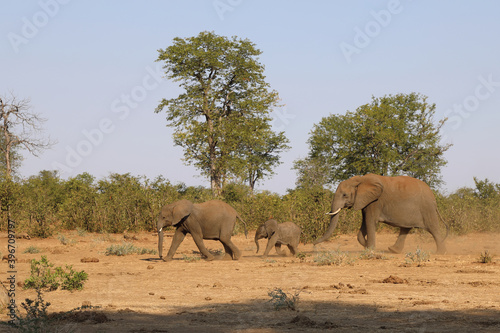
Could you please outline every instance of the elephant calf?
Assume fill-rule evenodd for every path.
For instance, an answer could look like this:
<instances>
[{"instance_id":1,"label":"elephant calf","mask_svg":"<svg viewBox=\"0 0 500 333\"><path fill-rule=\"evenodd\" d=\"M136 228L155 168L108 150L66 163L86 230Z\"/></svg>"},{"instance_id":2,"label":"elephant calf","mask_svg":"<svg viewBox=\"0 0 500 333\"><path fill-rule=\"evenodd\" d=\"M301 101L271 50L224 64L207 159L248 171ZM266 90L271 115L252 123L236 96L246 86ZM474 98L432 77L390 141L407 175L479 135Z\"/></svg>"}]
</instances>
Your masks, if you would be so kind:
<instances>
[{"instance_id":1,"label":"elephant calf","mask_svg":"<svg viewBox=\"0 0 500 333\"><path fill-rule=\"evenodd\" d=\"M274 246L278 255L286 255L281 250L281 245L287 245L292 255L297 255L297 247L300 240L301 228L292 222L286 222L279 224L275 219L270 219L258 227L255 236L255 241L257 248L257 254L259 251L259 239L268 238L268 242L264 252L263 257L267 257L272 247Z\"/></svg>"}]
</instances>

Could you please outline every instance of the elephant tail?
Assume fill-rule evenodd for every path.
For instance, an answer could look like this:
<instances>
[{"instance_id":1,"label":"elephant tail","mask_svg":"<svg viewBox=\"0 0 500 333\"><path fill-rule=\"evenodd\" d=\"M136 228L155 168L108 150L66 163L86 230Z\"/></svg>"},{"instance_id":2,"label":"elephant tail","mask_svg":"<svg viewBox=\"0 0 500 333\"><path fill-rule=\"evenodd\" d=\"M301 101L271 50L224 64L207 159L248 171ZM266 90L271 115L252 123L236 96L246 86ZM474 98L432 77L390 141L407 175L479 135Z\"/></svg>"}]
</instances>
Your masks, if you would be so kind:
<instances>
[{"instance_id":1,"label":"elephant tail","mask_svg":"<svg viewBox=\"0 0 500 333\"><path fill-rule=\"evenodd\" d=\"M237 214L236 217L243 223L244 229L245 237L248 238L248 234L246 222L243 220L239 214Z\"/></svg>"},{"instance_id":2,"label":"elephant tail","mask_svg":"<svg viewBox=\"0 0 500 333\"><path fill-rule=\"evenodd\" d=\"M449 233L449 226L445 221L441 215L438 209L436 208L437 213L439 217L445 226L446 228L446 234L443 240L446 239Z\"/></svg>"}]
</instances>

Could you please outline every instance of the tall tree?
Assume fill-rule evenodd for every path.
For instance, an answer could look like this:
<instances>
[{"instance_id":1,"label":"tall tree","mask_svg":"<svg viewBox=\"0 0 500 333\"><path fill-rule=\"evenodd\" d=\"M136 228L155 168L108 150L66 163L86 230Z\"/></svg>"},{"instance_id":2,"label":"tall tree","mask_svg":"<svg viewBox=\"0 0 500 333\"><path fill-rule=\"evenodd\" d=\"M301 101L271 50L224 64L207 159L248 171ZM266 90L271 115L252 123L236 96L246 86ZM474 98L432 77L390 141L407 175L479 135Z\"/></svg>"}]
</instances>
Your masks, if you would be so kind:
<instances>
[{"instance_id":1,"label":"tall tree","mask_svg":"<svg viewBox=\"0 0 500 333\"><path fill-rule=\"evenodd\" d=\"M439 131L447 119L443 119L435 123L434 118L436 105L427 103L427 97L416 93L389 95L379 98L372 97L372 102L361 106L354 112L348 112L344 115L331 115L322 119L319 123L314 126L308 141L310 149L308 158L294 162L299 174L299 183L315 182L303 179L308 176L304 171L306 167L317 166L326 166L328 182L335 182L344 180L356 175L371 173L383 175L409 175L427 182L431 187L441 184L440 169L447 163L442 154L450 148L450 144L440 144L440 136Z\"/></svg>"},{"instance_id":2,"label":"tall tree","mask_svg":"<svg viewBox=\"0 0 500 333\"><path fill-rule=\"evenodd\" d=\"M42 130L42 125L46 120L36 113L32 112L29 99L18 99L12 92L7 96L0 96L0 152L3 154L0 160L3 167L3 172L7 179L11 179L13 173L16 167L20 165L21 157L19 151L26 148L32 155L37 156L44 150L50 148L54 143L48 138L39 137Z\"/></svg>"},{"instance_id":3,"label":"tall tree","mask_svg":"<svg viewBox=\"0 0 500 333\"><path fill-rule=\"evenodd\" d=\"M240 180L248 182L249 188L253 191L257 182L274 174L273 168L281 163L279 153L290 149L288 145L289 141L286 137L283 132L275 133L272 129L269 119L256 118L251 120L231 122L240 125L235 125L232 130L239 139L234 142L238 145L232 149L230 170L233 175Z\"/></svg>"},{"instance_id":4,"label":"tall tree","mask_svg":"<svg viewBox=\"0 0 500 333\"><path fill-rule=\"evenodd\" d=\"M258 57L261 53L250 40L219 36L211 32L201 32L197 37L175 38L172 45L159 51L158 61L164 62L166 77L179 83L184 92L175 98L162 100L155 112L166 110L168 126L175 128L173 136L174 143L184 148L184 159L186 163L193 164L210 179L211 188L214 196L220 195L224 183L234 170L234 159L240 157L241 150L252 146L247 134L255 128L254 124L270 122L269 112L278 104L278 95L265 81L264 66L258 62ZM254 131L255 138L261 136L260 131ZM276 135L283 139L285 135L281 133Z\"/></svg>"}]
</instances>

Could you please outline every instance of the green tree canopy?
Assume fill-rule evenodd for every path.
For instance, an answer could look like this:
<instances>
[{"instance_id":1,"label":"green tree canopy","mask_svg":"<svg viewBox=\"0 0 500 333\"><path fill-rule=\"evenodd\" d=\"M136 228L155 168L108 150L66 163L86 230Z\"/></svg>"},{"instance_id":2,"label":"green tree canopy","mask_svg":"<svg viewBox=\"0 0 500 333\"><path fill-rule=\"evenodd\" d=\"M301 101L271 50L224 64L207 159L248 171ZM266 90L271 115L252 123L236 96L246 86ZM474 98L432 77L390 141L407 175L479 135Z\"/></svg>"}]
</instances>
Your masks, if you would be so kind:
<instances>
[{"instance_id":1,"label":"green tree canopy","mask_svg":"<svg viewBox=\"0 0 500 333\"><path fill-rule=\"evenodd\" d=\"M287 147L287 140L283 133L272 133L270 122L270 112L278 103L278 95L265 81L264 66L258 62L258 57L261 53L250 40L219 36L211 32L201 32L198 36L187 38L174 38L173 44L164 50L160 49L157 61L163 61L166 77L179 83L184 92L175 98L163 99L156 109L157 113L166 110L168 125L175 129L173 135L174 143L184 148L184 160L189 164L193 164L210 179L212 192L216 196L220 194L224 183L231 177L241 177L252 183L270 173L272 167L279 162L278 153ZM251 156L260 156L252 160L253 164L245 170L243 161L249 161Z\"/></svg>"},{"instance_id":2,"label":"green tree canopy","mask_svg":"<svg viewBox=\"0 0 500 333\"><path fill-rule=\"evenodd\" d=\"M423 180L433 187L441 183L440 170L446 163L443 154L452 145L440 143L440 130L446 119L434 123L435 104L428 104L426 96L415 93L390 95L379 98L372 97L371 103L360 106L354 113L349 111L344 115L332 115L325 117L313 127L308 142L310 150L306 158L295 162L295 168L298 172L298 186L323 185L327 182L338 182L356 175L371 173L390 176L397 175L408 175Z\"/></svg>"}]
</instances>

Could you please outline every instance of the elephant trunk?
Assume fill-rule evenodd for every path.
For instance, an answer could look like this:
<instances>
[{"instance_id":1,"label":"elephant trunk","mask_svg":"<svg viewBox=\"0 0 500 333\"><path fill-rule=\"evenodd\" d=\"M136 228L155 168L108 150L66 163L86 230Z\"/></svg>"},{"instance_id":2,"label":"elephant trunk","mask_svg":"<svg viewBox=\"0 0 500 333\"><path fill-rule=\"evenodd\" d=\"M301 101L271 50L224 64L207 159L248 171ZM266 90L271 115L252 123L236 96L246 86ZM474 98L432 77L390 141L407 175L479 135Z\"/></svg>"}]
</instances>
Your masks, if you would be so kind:
<instances>
[{"instance_id":1,"label":"elephant trunk","mask_svg":"<svg viewBox=\"0 0 500 333\"><path fill-rule=\"evenodd\" d=\"M260 248L259 247L259 239L260 239L258 234L256 232L255 239L255 243L257 248L256 253L258 253Z\"/></svg>"},{"instance_id":2,"label":"elephant trunk","mask_svg":"<svg viewBox=\"0 0 500 333\"><path fill-rule=\"evenodd\" d=\"M163 231L161 227L158 231L158 246L159 258L162 259L163 241Z\"/></svg>"},{"instance_id":3,"label":"elephant trunk","mask_svg":"<svg viewBox=\"0 0 500 333\"><path fill-rule=\"evenodd\" d=\"M318 239L312 245L316 245L327 240L333 233L335 229L339 219L339 213L340 209L339 208L336 212L332 213L328 213L326 214L331 215L330 222L329 226L324 235Z\"/></svg>"}]
</instances>

